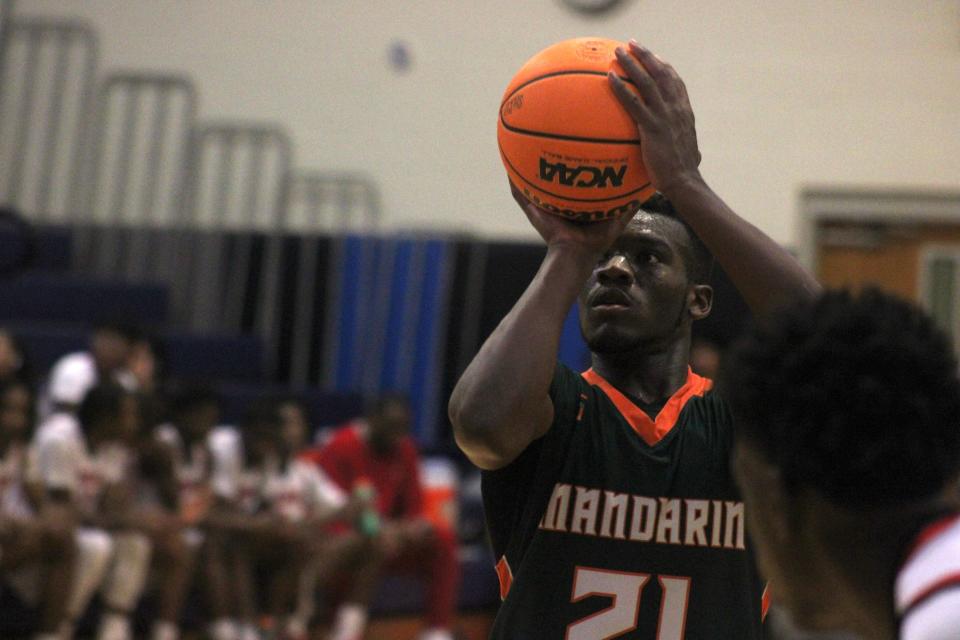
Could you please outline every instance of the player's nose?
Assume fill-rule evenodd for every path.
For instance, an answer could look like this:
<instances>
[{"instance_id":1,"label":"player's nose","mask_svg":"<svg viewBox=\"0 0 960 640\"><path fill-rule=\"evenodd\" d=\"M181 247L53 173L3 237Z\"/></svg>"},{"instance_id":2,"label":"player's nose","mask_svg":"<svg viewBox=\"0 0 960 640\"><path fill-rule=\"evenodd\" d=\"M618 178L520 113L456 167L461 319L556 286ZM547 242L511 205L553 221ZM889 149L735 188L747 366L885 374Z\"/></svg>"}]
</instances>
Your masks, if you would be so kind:
<instances>
[{"instance_id":1,"label":"player's nose","mask_svg":"<svg viewBox=\"0 0 960 640\"><path fill-rule=\"evenodd\" d=\"M596 273L597 279L600 284L611 285L611 284L624 285L628 285L632 283L633 279L633 272L626 257L619 254L614 254L601 262L598 266Z\"/></svg>"}]
</instances>

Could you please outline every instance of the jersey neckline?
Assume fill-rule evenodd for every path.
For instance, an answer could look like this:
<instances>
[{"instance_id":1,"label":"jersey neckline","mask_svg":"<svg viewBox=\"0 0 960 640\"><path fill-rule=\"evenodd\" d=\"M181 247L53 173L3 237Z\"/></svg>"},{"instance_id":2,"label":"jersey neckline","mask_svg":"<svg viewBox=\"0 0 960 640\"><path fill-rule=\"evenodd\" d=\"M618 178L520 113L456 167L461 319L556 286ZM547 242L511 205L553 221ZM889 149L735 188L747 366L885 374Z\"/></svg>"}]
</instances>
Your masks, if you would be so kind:
<instances>
[{"instance_id":1,"label":"jersey neckline","mask_svg":"<svg viewBox=\"0 0 960 640\"><path fill-rule=\"evenodd\" d=\"M691 398L702 396L713 387L713 381L696 374L688 365L686 381L667 401L654 420L649 415L599 374L591 368L581 374L584 380L591 385L599 388L611 401L630 426L648 446L653 446L660 442L675 426L682 410Z\"/></svg>"}]
</instances>

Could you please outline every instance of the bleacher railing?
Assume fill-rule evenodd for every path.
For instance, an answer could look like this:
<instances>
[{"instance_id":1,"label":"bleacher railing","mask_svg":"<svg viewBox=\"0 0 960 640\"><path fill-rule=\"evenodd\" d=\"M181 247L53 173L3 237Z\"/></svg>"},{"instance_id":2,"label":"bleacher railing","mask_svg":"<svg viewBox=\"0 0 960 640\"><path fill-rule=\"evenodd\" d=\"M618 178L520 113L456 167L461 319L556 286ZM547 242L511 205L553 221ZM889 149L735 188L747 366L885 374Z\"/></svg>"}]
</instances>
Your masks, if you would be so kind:
<instances>
[{"instance_id":1,"label":"bleacher railing","mask_svg":"<svg viewBox=\"0 0 960 640\"><path fill-rule=\"evenodd\" d=\"M8 15L3 22L3 41L0 45L0 136L0 166L4 167L0 190L0 200L13 205L37 221L65 220L79 214L77 203L81 201L83 185L82 169L89 153L87 134L97 73L98 38L89 26L79 21L46 19L11 19Z\"/></svg>"},{"instance_id":2,"label":"bleacher railing","mask_svg":"<svg viewBox=\"0 0 960 640\"><path fill-rule=\"evenodd\" d=\"M285 235L313 238L320 234L373 231L379 226L381 203L375 182L366 175L296 169L292 141L283 127L275 123L249 123L197 119L198 90L190 77L184 74L128 71L99 74L98 38L92 27L80 21L11 17L11 3L0 0L3 15L0 61L0 202L12 205L32 222L73 227L75 268L96 276L168 284L172 294L171 320L180 328L203 331L255 331L266 344L267 370L274 373L278 347L277 314ZM301 274L313 273L318 243L303 239L304 250L298 252ZM310 278L300 275L298 308L313 309L315 292ZM310 314L305 311L290 348L305 344ZM298 353L292 361L299 378L306 372L306 356Z\"/></svg>"}]
</instances>

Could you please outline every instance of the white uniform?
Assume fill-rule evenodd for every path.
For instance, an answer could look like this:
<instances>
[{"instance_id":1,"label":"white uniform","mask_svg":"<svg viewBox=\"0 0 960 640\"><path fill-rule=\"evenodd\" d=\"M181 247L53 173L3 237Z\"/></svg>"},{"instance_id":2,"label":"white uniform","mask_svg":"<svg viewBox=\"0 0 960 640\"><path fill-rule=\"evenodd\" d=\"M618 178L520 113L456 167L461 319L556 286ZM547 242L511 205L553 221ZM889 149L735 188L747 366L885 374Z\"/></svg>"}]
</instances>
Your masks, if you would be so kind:
<instances>
[{"instance_id":1,"label":"white uniform","mask_svg":"<svg viewBox=\"0 0 960 640\"><path fill-rule=\"evenodd\" d=\"M960 638L960 513L933 524L925 529L918 537L914 548L898 574L895 586L896 613L901 620L900 640L955 640Z\"/></svg>"},{"instance_id":2,"label":"white uniform","mask_svg":"<svg viewBox=\"0 0 960 640\"><path fill-rule=\"evenodd\" d=\"M319 515L340 507L347 502L347 497L339 487L314 465L296 460L285 466L278 460L269 460L257 469L245 468L242 438L237 430L229 427L220 427L211 433L210 446L214 464L212 484L214 493L224 499L238 504L246 511L251 513L264 509L269 509L278 515L292 522L299 522L313 515Z\"/></svg>"},{"instance_id":3,"label":"white uniform","mask_svg":"<svg viewBox=\"0 0 960 640\"><path fill-rule=\"evenodd\" d=\"M154 434L155 439L169 447L173 454L173 466L179 492L179 500L181 507L186 507L201 499L209 485L212 468L212 462L208 442L200 442L194 443L188 448L185 444L177 428L171 424L163 424L156 427Z\"/></svg>"},{"instance_id":4,"label":"white uniform","mask_svg":"<svg viewBox=\"0 0 960 640\"><path fill-rule=\"evenodd\" d=\"M105 443L91 453L78 420L71 413L54 413L38 427L33 440L28 477L32 480L41 482L47 489L70 491L83 515L90 516L96 513L101 495L107 485L127 481L132 477L133 455L128 448L118 443Z\"/></svg>"},{"instance_id":5,"label":"white uniform","mask_svg":"<svg viewBox=\"0 0 960 640\"><path fill-rule=\"evenodd\" d=\"M23 484L24 476L27 466L28 448L19 444L13 444L7 450L0 461L0 512L4 516L16 519L27 518L33 515L34 511L27 498Z\"/></svg>"}]
</instances>

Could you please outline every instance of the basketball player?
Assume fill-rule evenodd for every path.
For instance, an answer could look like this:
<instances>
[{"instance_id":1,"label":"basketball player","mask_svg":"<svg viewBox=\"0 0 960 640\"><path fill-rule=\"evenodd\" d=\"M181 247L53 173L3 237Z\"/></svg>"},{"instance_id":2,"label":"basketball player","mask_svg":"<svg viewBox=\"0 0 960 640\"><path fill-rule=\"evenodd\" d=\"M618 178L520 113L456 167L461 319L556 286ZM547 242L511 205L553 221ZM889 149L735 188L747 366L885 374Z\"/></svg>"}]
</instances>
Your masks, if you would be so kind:
<instances>
[{"instance_id":1,"label":"basketball player","mask_svg":"<svg viewBox=\"0 0 960 640\"><path fill-rule=\"evenodd\" d=\"M258 601L267 600L269 620L282 637L294 640L306 637L312 605L300 606L298 590L306 570L310 571L313 581L344 568L360 570L365 560L361 554L368 546L356 535L335 536L326 530L332 522L349 522L355 518L361 505L350 498L314 464L296 459L295 438L289 438L275 401L259 401L249 409L244 419L241 433L234 430L231 443L225 428L218 429L213 450L214 474L213 485L220 503L207 524L216 531L212 546L229 546L215 550L227 565L220 571L232 581L233 600L220 606L226 617L213 626L214 638L253 638ZM264 598L260 598L254 576L265 577ZM232 632L229 625L230 612L235 621Z\"/></svg>"},{"instance_id":2,"label":"basketball player","mask_svg":"<svg viewBox=\"0 0 960 640\"><path fill-rule=\"evenodd\" d=\"M150 565L151 545L148 537L139 531L130 500L133 483L134 451L132 444L139 426L139 409L135 395L112 381L92 387L80 404L75 415L66 411L54 413L38 427L32 446L30 478L42 487L44 500L58 500L67 497L83 525L78 535L80 558L68 608L68 618L74 622L80 617L96 590L103 584L104 611L97 636L98 640L128 640L133 637L130 616L142 592ZM73 625L69 624L64 637L70 637Z\"/></svg>"},{"instance_id":3,"label":"basketball player","mask_svg":"<svg viewBox=\"0 0 960 640\"><path fill-rule=\"evenodd\" d=\"M960 385L952 347L930 319L909 304L871 289L858 296L839 291L784 310L738 345L723 368L721 388L739 422L733 469L742 491L760 565L796 623L810 631L843 629L871 639L944 640L960 637L960 512L957 500L957 480L960 473Z\"/></svg>"},{"instance_id":4,"label":"basketball player","mask_svg":"<svg viewBox=\"0 0 960 640\"><path fill-rule=\"evenodd\" d=\"M729 470L733 423L722 399L711 391L711 383L688 369L692 323L710 313L713 292L707 283L711 250L756 314L785 297L810 297L820 286L785 250L730 210L701 178L693 115L684 85L672 67L633 42L628 50L619 49L616 56L644 98L639 100L620 77L610 76L611 86L638 125L644 162L653 184L662 195L635 214L606 222L575 224L534 207L515 191L514 195L548 247L543 264L527 290L482 347L457 384L448 409L459 445L482 472L484 503L504 599L491 637L588 639L630 637L664 640L747 640L762 637L762 588L745 535L743 506ZM580 376L556 361L563 320L574 301L579 300L580 327L592 353L592 368Z\"/></svg>"},{"instance_id":5,"label":"basketball player","mask_svg":"<svg viewBox=\"0 0 960 640\"><path fill-rule=\"evenodd\" d=\"M41 610L37 640L55 640L66 618L66 609L74 570L76 553L75 534L75 519L69 507L62 501L51 501L39 514L31 505L24 482L29 441L33 427L33 395L29 386L15 378L9 378L0 384L0 579L14 587L28 601L37 601Z\"/></svg>"}]
</instances>

